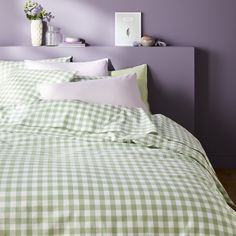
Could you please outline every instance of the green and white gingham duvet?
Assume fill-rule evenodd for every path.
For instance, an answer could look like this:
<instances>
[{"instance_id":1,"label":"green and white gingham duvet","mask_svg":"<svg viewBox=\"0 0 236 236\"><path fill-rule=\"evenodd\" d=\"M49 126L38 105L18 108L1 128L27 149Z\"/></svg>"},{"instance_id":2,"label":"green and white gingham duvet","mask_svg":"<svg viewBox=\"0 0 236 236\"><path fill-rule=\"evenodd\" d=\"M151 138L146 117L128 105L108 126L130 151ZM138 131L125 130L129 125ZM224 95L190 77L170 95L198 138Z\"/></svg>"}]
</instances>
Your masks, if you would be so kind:
<instances>
[{"instance_id":1,"label":"green and white gingham duvet","mask_svg":"<svg viewBox=\"0 0 236 236\"><path fill-rule=\"evenodd\" d=\"M79 102L41 102L28 105L17 105L0 109L0 236L40 235L151 235L236 235L236 213L226 204L231 202L215 175L199 142L187 131L169 119L161 115L150 116L140 109L132 109L107 106L90 105Z\"/></svg>"}]
</instances>

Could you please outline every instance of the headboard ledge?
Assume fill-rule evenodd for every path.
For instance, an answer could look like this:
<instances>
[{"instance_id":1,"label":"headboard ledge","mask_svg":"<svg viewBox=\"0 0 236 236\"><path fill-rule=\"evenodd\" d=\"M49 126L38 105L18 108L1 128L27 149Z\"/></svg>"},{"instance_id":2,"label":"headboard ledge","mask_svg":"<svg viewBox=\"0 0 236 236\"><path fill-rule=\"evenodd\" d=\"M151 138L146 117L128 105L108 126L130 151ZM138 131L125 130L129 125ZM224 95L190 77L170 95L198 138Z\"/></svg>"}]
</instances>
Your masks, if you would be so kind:
<instances>
[{"instance_id":1,"label":"headboard ledge","mask_svg":"<svg viewBox=\"0 0 236 236\"><path fill-rule=\"evenodd\" d=\"M0 60L11 60L38 59L51 58L65 56L73 56L74 61L82 61L93 60L107 57L111 60L114 67L116 69L131 67L141 64L148 64L149 68L149 76L148 80L149 94L149 101L152 113L161 113L169 117L179 123L190 131L194 133L194 86L195 82L194 69L194 47L142 47L138 48L130 47L92 47L80 48L46 47L36 47L14 46L12 47L0 47Z\"/></svg>"}]
</instances>

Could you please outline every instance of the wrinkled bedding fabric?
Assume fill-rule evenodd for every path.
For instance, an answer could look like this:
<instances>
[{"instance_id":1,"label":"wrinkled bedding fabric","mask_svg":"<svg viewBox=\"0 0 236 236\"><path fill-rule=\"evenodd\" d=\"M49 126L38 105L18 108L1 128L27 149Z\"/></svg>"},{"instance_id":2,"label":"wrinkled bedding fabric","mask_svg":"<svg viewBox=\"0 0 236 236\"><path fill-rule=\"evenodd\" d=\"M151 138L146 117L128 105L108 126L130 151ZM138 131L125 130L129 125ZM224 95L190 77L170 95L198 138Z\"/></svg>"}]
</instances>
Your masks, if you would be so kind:
<instances>
[{"instance_id":1,"label":"wrinkled bedding fabric","mask_svg":"<svg viewBox=\"0 0 236 236\"><path fill-rule=\"evenodd\" d=\"M0 108L0 235L139 235L236 235L236 214L227 204L233 204L217 178L198 140L178 124L162 115L149 115L141 109L131 109L119 107L91 105L80 102L44 102L40 101L33 104L4 107Z\"/></svg>"}]
</instances>

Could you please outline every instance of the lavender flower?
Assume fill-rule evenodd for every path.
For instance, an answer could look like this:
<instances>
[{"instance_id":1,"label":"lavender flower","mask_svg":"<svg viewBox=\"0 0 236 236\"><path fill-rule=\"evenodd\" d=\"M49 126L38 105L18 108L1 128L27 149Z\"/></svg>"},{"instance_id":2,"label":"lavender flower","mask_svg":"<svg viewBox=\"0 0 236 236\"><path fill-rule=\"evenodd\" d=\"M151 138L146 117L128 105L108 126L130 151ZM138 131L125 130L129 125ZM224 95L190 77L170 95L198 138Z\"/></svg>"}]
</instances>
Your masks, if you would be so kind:
<instances>
[{"instance_id":1,"label":"lavender flower","mask_svg":"<svg viewBox=\"0 0 236 236\"><path fill-rule=\"evenodd\" d=\"M48 14L47 12L45 18L47 22L51 22L50 21L55 18L52 14L50 11Z\"/></svg>"},{"instance_id":2,"label":"lavender flower","mask_svg":"<svg viewBox=\"0 0 236 236\"><path fill-rule=\"evenodd\" d=\"M38 5L34 8L33 8L31 12L32 16L37 16L42 12L43 8L41 5L37 4Z\"/></svg>"},{"instance_id":3,"label":"lavender flower","mask_svg":"<svg viewBox=\"0 0 236 236\"><path fill-rule=\"evenodd\" d=\"M31 0L27 0L25 3L24 7L24 11L26 15L26 17L30 20L39 20L37 19L45 20L49 22L54 18L55 18L52 14L51 12L46 12L40 4Z\"/></svg>"}]
</instances>

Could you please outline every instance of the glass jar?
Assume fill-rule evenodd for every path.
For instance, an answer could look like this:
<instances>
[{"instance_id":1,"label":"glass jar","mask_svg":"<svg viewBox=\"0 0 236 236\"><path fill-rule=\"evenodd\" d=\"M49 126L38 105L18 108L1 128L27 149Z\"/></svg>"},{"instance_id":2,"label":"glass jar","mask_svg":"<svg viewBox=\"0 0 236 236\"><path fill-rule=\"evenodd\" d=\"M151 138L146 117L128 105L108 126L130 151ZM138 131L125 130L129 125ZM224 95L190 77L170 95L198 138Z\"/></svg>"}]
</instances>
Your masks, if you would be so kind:
<instances>
[{"instance_id":1,"label":"glass jar","mask_svg":"<svg viewBox=\"0 0 236 236\"><path fill-rule=\"evenodd\" d=\"M48 24L48 28L46 34L46 45L49 46L55 46L59 45L62 41L62 35L60 31L61 29L57 27L49 25Z\"/></svg>"}]
</instances>

